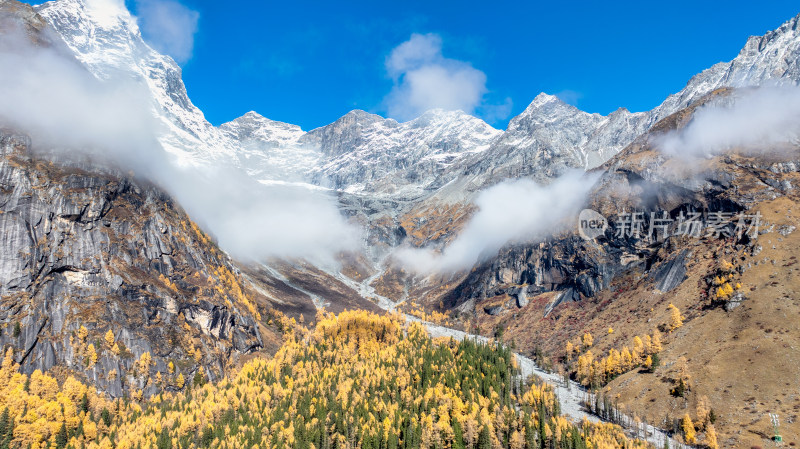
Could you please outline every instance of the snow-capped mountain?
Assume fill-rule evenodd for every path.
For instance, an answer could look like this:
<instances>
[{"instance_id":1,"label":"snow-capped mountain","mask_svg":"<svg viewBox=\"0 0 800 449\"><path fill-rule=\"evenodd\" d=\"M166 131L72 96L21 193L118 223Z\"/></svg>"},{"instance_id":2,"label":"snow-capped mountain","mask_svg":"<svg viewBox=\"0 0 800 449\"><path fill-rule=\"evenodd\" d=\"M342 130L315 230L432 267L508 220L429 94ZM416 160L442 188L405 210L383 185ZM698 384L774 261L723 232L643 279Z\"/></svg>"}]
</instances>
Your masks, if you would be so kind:
<instances>
[{"instance_id":1,"label":"snow-capped mountain","mask_svg":"<svg viewBox=\"0 0 800 449\"><path fill-rule=\"evenodd\" d=\"M268 119L252 111L241 117L219 126L225 136L238 144L235 154L237 164L251 176L264 183L277 182L303 182L307 179L309 167L316 167L324 156L317 148L302 144L301 140L306 134L299 126Z\"/></svg>"},{"instance_id":2,"label":"snow-capped mountain","mask_svg":"<svg viewBox=\"0 0 800 449\"><path fill-rule=\"evenodd\" d=\"M308 181L348 191L395 190L399 187L415 191L433 184L452 163L464 155L485 150L502 133L481 120L461 112L431 111L410 122L400 123L361 111L353 111L330 125L305 133L297 126L269 120L252 111L217 128L210 124L189 98L181 78L181 69L170 57L159 54L144 42L134 16L119 2L112 0L55 0L38 6L37 10L61 36L77 58L99 79L108 79L122 76L144 82L152 96L154 114L164 123L166 131L160 137L161 144L182 163L201 164L229 163L242 168L255 179L264 182Z\"/></svg>"},{"instance_id":3,"label":"snow-capped mountain","mask_svg":"<svg viewBox=\"0 0 800 449\"><path fill-rule=\"evenodd\" d=\"M266 119L253 111L222 125L220 129L238 144L237 159L243 168L260 180L308 180L316 184L351 193L393 193L414 196L447 177L447 168L465 159L468 155L485 151L502 133L481 120L460 111L431 110L416 119L403 123L355 109L333 123L305 133L297 126Z\"/></svg>"},{"instance_id":4,"label":"snow-capped mountain","mask_svg":"<svg viewBox=\"0 0 800 449\"><path fill-rule=\"evenodd\" d=\"M135 18L125 7L123 1L107 0L57 0L38 5L36 10L61 36L74 55L97 78L105 80L119 78L133 79L146 85L151 95L154 114L163 124L166 131L162 133L159 139L166 150L177 157L181 163L209 163L234 158L237 149L225 135L206 120L203 114L189 99L183 82L181 69L170 57L159 54L144 42Z\"/></svg>"},{"instance_id":5,"label":"snow-capped mountain","mask_svg":"<svg viewBox=\"0 0 800 449\"><path fill-rule=\"evenodd\" d=\"M651 111L634 113L622 108L606 116L587 113L565 103L554 96L541 94L519 115L511 120L507 129L487 152L492 158L474 158L467 161L465 171L467 177L478 178L470 183L478 188L509 177L533 176L545 182L569 168L594 168L608 160L663 118L686 107L718 88L756 86L768 83L797 85L800 81L800 14L764 36L751 36L737 57L729 62L719 63L691 78L683 90L670 96L660 105Z\"/></svg>"},{"instance_id":6,"label":"snow-capped mountain","mask_svg":"<svg viewBox=\"0 0 800 449\"><path fill-rule=\"evenodd\" d=\"M593 168L605 162L662 118L681 109L721 86L739 87L773 82L797 84L800 79L800 15L761 37L751 37L734 61L715 65L692 78L685 88L651 111L633 113L623 108L606 116L584 112L550 95L540 94L521 114L512 119L505 131L496 130L483 121L462 112L431 111L414 120L402 123L362 111L352 111L329 125L307 132L294 125L273 121L252 112L219 127L212 126L189 98L181 78L181 69L171 58L159 54L143 41L135 19L119 0L56 0L37 6L37 11L55 28L78 59L101 80L120 76L131 77L144 83L151 93L154 113L167 126L160 142L184 164L229 164L244 169L251 177L263 183L302 182L333 189L342 193L410 201L424 201L442 187L465 190L455 198L468 199L469 192L508 178L531 176L546 182L569 168Z\"/></svg>"},{"instance_id":7,"label":"snow-capped mountain","mask_svg":"<svg viewBox=\"0 0 800 449\"><path fill-rule=\"evenodd\" d=\"M691 78L686 87L678 93L671 95L659 106L649 113L648 124L650 125L676 111L688 106L711 91L723 87L739 87L760 85L768 83L796 85L800 83L800 14L784 23L780 27L761 36L751 36L736 58L729 62L716 64Z\"/></svg>"},{"instance_id":8,"label":"snow-capped mountain","mask_svg":"<svg viewBox=\"0 0 800 449\"><path fill-rule=\"evenodd\" d=\"M314 179L318 182L329 181L332 187L350 192L374 192L401 193L405 196L418 194L425 190L430 190L455 174L447 170L472 154L485 152L502 133L481 120L460 111L431 110L416 119L403 123L361 111L352 111L332 124L309 132L302 140L305 144L319 148L326 157L323 163L313 170Z\"/></svg>"},{"instance_id":9,"label":"snow-capped mountain","mask_svg":"<svg viewBox=\"0 0 800 449\"><path fill-rule=\"evenodd\" d=\"M511 120L507 129L494 143L489 152L493 157L489 163L480 157L468 160L465 172L471 175L490 174L492 179L501 179L513 177L530 176L545 180L558 175L568 168L590 168L595 167L614 155L640 133L642 115L632 114L623 108L607 116L587 113L562 101L558 97L542 93L536 97L526 110Z\"/></svg>"}]
</instances>

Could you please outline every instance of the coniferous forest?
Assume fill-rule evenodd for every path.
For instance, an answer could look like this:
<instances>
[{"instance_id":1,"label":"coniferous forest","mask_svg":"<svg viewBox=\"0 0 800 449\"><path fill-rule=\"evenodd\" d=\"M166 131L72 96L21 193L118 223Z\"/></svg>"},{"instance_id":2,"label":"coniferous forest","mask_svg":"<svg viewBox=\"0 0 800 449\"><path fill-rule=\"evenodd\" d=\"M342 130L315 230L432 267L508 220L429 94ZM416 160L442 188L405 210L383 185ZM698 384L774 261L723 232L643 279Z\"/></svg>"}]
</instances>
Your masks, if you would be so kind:
<instances>
[{"instance_id":1,"label":"coniferous forest","mask_svg":"<svg viewBox=\"0 0 800 449\"><path fill-rule=\"evenodd\" d=\"M512 351L500 345L478 343L472 340L431 339L419 323L406 324L399 316L383 316L361 311L321 315L315 330L298 327L286 331L284 344L272 359L258 358L245 363L237 373L214 384L196 378L182 393L161 393L148 399L108 399L71 377L62 383L38 370L30 376L19 373L8 352L0 370L0 443L1 447L60 448L290 448L311 449L348 448L381 449L419 448L486 449L647 447L644 442L628 440L619 427L609 424L573 424L559 414L559 401L549 387L532 379L521 379Z\"/></svg>"}]
</instances>

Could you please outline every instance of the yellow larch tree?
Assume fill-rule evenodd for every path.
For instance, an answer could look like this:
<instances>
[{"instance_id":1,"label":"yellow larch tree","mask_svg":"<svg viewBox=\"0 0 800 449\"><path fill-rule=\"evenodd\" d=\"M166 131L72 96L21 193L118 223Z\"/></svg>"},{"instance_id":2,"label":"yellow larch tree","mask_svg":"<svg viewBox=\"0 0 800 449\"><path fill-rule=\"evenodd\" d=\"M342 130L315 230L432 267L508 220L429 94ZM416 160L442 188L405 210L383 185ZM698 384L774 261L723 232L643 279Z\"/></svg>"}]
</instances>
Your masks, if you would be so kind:
<instances>
[{"instance_id":1,"label":"yellow larch tree","mask_svg":"<svg viewBox=\"0 0 800 449\"><path fill-rule=\"evenodd\" d=\"M115 337L113 331L109 329L106 333L104 337L105 341L106 344L109 349L113 348L115 344Z\"/></svg>"},{"instance_id":2,"label":"yellow larch tree","mask_svg":"<svg viewBox=\"0 0 800 449\"><path fill-rule=\"evenodd\" d=\"M653 354L658 353L662 351L661 334L659 330L654 330L651 340L651 349L649 352Z\"/></svg>"},{"instance_id":3,"label":"yellow larch tree","mask_svg":"<svg viewBox=\"0 0 800 449\"><path fill-rule=\"evenodd\" d=\"M698 400L696 407L697 424L701 429L705 429L709 423L711 407L710 406L708 397L706 395L702 395Z\"/></svg>"},{"instance_id":4,"label":"yellow larch tree","mask_svg":"<svg viewBox=\"0 0 800 449\"><path fill-rule=\"evenodd\" d=\"M670 303L668 307L669 313L670 311L670 316L668 326L669 330L673 331L681 327L685 318L682 316L680 311L674 304Z\"/></svg>"},{"instance_id":5,"label":"yellow larch tree","mask_svg":"<svg viewBox=\"0 0 800 449\"><path fill-rule=\"evenodd\" d=\"M715 428L713 424L709 424L706 430L705 443L708 449L719 449L719 445L717 440L717 436Z\"/></svg>"},{"instance_id":6,"label":"yellow larch tree","mask_svg":"<svg viewBox=\"0 0 800 449\"><path fill-rule=\"evenodd\" d=\"M94 367L96 364L98 360L98 355L95 349L94 343L90 343L87 348L87 365L90 369Z\"/></svg>"},{"instance_id":7,"label":"yellow larch tree","mask_svg":"<svg viewBox=\"0 0 800 449\"><path fill-rule=\"evenodd\" d=\"M582 341L582 346L584 351L592 347L593 343L593 337L590 332L586 332L583 336Z\"/></svg>"},{"instance_id":8,"label":"yellow larch tree","mask_svg":"<svg viewBox=\"0 0 800 449\"><path fill-rule=\"evenodd\" d=\"M621 360L621 367L624 372L630 371L634 366L634 361L633 356L627 346L625 346L620 354Z\"/></svg>"},{"instance_id":9,"label":"yellow larch tree","mask_svg":"<svg viewBox=\"0 0 800 449\"><path fill-rule=\"evenodd\" d=\"M681 427L683 432L684 438L687 444L696 444L696 432L692 421L688 413L683 416Z\"/></svg>"},{"instance_id":10,"label":"yellow larch tree","mask_svg":"<svg viewBox=\"0 0 800 449\"><path fill-rule=\"evenodd\" d=\"M565 350L566 354L567 360L571 360L574 351L574 347L571 341L567 341Z\"/></svg>"},{"instance_id":11,"label":"yellow larch tree","mask_svg":"<svg viewBox=\"0 0 800 449\"><path fill-rule=\"evenodd\" d=\"M79 329L78 330L78 337L81 342L85 342L88 336L88 330L84 325L80 325Z\"/></svg>"},{"instance_id":12,"label":"yellow larch tree","mask_svg":"<svg viewBox=\"0 0 800 449\"><path fill-rule=\"evenodd\" d=\"M633 348L632 353L635 363L640 363L641 359L645 353L645 348L643 340L637 335L633 340Z\"/></svg>"},{"instance_id":13,"label":"yellow larch tree","mask_svg":"<svg viewBox=\"0 0 800 449\"><path fill-rule=\"evenodd\" d=\"M139 376L144 378L148 376L150 368L152 364L152 358L149 352L143 352L139 358L136 363L136 371Z\"/></svg>"}]
</instances>

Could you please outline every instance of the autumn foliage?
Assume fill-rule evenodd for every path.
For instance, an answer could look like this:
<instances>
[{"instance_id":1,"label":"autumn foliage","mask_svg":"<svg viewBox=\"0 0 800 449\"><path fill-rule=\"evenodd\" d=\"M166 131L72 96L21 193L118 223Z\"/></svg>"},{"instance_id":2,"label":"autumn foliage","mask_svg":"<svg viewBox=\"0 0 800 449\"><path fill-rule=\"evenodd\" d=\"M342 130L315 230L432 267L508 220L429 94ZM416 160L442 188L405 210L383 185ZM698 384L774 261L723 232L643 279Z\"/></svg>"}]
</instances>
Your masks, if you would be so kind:
<instances>
[{"instance_id":1,"label":"autumn foliage","mask_svg":"<svg viewBox=\"0 0 800 449\"><path fill-rule=\"evenodd\" d=\"M604 357L600 352L596 356L586 343L588 337L591 342L591 334L587 333L580 339L580 344L574 344L568 341L566 345L566 360L568 369L570 373L574 372L576 378L582 385L594 388L605 385L618 376L641 366L649 369L653 368L654 359L662 349L661 334L657 329L650 335L646 335L642 338L636 335L633 339L631 347L625 346L620 350L612 347ZM585 351L582 355L578 348L583 347Z\"/></svg>"},{"instance_id":2,"label":"autumn foliage","mask_svg":"<svg viewBox=\"0 0 800 449\"><path fill-rule=\"evenodd\" d=\"M646 447L643 442L627 439L620 428L611 424L572 423L560 415L558 399L546 384L522 380L513 353L502 345L478 343L472 340L431 339L419 323L408 324L399 316L381 316L364 312L344 312L338 316L322 313L314 330L289 330L284 344L272 359L253 358L234 375L215 383L187 383L184 392L159 394L147 400L106 399L71 377L61 384L52 377L37 371L30 376L19 373L9 352L0 370L0 432L0 445L8 435L11 447L102 448L291 448L314 449L352 448L373 449L421 448L463 449L590 448L627 448ZM150 365L149 354L138 359L139 367Z\"/></svg>"}]
</instances>

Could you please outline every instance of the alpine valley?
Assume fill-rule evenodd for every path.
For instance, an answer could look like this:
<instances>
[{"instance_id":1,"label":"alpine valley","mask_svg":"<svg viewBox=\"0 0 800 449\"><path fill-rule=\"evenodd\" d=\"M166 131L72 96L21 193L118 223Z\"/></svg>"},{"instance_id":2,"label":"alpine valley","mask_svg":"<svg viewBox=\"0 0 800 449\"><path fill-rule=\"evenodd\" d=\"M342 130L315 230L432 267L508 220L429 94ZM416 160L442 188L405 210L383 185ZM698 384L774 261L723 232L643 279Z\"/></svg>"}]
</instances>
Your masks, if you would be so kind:
<instances>
[{"instance_id":1,"label":"alpine valley","mask_svg":"<svg viewBox=\"0 0 800 449\"><path fill-rule=\"evenodd\" d=\"M252 113L215 127L189 99L179 65L144 42L135 17L119 2L108 0L56 0L34 6L12 0L0 0L0 52L42 51L93 84L132 84L152 123L153 141L143 143L175 173L204 173L212 186L217 173L231 173L255 194L287 190L333 207L337 219L358 231L355 245L331 250L332 257L285 257L279 252L249 255L214 232L233 218L229 209L204 210L199 201L147 167L125 166L125 157L103 157L130 143L112 136L90 150L27 129L13 116L0 115L0 344L7 355L0 373L0 447L376 447L498 448L695 446L700 447L774 447L770 413L779 415L785 444L794 446L800 431L800 276L798 272L800 201L800 140L758 141L758 152L739 145L690 157L663 149L673 136L688 136L709 110L732 110L758 93L800 85L800 14L762 36L750 37L736 58L710 66L652 111L632 112L622 108L606 116L585 112L543 92L502 131L465 112L434 109L403 123L356 109L321 129L306 130ZM492 212L494 221L516 221L527 204L512 204L505 210L483 206L520 182L539 195L560 195L558 188L572 182L579 198L540 233L502 242L442 270L435 267L472 231L476 217ZM728 222L716 232L679 235L680 218L699 212L761 220L756 230ZM618 232L624 211L670 219L663 231L645 225L641 234ZM597 239L582 239L577 227L579 211L592 208L610 221ZM267 201L256 216L280 215ZM375 406L373 396L392 404Z\"/></svg>"}]
</instances>

